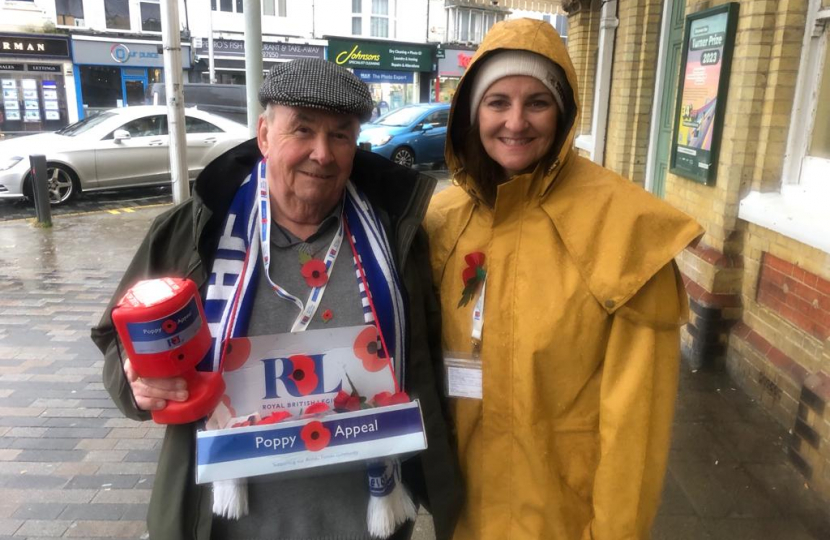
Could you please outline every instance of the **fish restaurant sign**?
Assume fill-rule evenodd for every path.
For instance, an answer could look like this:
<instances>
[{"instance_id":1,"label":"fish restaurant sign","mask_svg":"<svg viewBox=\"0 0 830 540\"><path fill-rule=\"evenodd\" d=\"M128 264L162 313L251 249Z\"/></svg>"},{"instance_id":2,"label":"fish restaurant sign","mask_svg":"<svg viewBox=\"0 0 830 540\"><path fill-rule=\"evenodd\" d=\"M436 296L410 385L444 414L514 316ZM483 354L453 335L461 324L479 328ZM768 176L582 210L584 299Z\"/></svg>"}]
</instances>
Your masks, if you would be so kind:
<instances>
[{"instance_id":1,"label":"fish restaurant sign","mask_svg":"<svg viewBox=\"0 0 830 540\"><path fill-rule=\"evenodd\" d=\"M327 53L327 59L337 64L348 68L427 72L433 70L434 54L434 47L421 45L395 42L376 42L334 39L330 38Z\"/></svg>"},{"instance_id":2,"label":"fish restaurant sign","mask_svg":"<svg viewBox=\"0 0 830 540\"><path fill-rule=\"evenodd\" d=\"M69 58L69 44L68 39L58 37L26 36L0 34L0 56L39 57L56 57Z\"/></svg>"}]
</instances>

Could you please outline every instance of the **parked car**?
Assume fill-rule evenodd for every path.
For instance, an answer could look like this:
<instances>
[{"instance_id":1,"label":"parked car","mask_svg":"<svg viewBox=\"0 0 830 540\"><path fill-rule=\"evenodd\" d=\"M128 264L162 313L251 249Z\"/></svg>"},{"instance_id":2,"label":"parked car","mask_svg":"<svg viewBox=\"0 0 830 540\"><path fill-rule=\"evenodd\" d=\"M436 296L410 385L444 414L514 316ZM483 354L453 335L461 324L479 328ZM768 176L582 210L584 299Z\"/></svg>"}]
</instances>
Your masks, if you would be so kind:
<instances>
[{"instance_id":1,"label":"parked car","mask_svg":"<svg viewBox=\"0 0 830 540\"><path fill-rule=\"evenodd\" d=\"M82 191L89 191L170 183L169 141L166 106L133 106L125 108L107 110L85 118L58 131L22 137L0 142L0 198L31 198L32 193L29 155L41 153L46 155L50 202L54 205L64 203ZM187 163L190 179L194 180L201 170L217 156L249 138L246 126L196 109L185 109L185 121L187 148Z\"/></svg>"},{"instance_id":2,"label":"parked car","mask_svg":"<svg viewBox=\"0 0 830 540\"><path fill-rule=\"evenodd\" d=\"M245 85L222 84L184 83L183 88L184 103L186 107L192 107L224 117L242 124L247 124L247 98ZM147 87L145 101L147 105L166 105L165 83L153 83Z\"/></svg>"},{"instance_id":3,"label":"parked car","mask_svg":"<svg viewBox=\"0 0 830 540\"><path fill-rule=\"evenodd\" d=\"M362 126L358 142L370 142L372 151L386 157L399 164L410 167L416 164L438 162L444 160L444 146L450 107L448 103L438 104L413 104L396 109Z\"/></svg>"}]
</instances>

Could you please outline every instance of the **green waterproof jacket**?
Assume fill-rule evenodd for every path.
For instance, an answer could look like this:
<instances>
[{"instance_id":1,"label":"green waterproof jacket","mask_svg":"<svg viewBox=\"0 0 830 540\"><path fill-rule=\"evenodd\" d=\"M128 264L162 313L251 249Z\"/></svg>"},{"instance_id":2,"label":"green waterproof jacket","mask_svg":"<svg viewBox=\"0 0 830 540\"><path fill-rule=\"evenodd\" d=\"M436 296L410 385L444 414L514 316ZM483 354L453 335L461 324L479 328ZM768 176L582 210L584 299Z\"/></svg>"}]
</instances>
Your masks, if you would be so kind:
<instances>
[{"instance_id":1,"label":"green waterproof jacket","mask_svg":"<svg viewBox=\"0 0 830 540\"><path fill-rule=\"evenodd\" d=\"M405 389L421 403L428 440L428 449L403 463L404 480L416 499L432 513L437 539L447 539L451 537L463 496L447 412L441 388L440 309L432 285L427 242L421 223L435 184L434 179L394 164L376 155L358 150L353 165L351 180L366 194L384 225L405 287L409 310L408 343ZM128 268L99 323L91 332L92 339L105 356L103 383L119 408L130 419L149 420L150 414L137 408L129 385L124 375L111 319L111 310L127 289L139 280L169 276L190 278L203 291L208 278L221 227L229 205L238 187L261 157L254 139L229 151L212 162L200 175L191 198L156 218ZM195 485L195 424L168 426L161 451L147 518L150 537L156 539L209 539L212 520L212 500L210 485Z\"/></svg>"}]
</instances>

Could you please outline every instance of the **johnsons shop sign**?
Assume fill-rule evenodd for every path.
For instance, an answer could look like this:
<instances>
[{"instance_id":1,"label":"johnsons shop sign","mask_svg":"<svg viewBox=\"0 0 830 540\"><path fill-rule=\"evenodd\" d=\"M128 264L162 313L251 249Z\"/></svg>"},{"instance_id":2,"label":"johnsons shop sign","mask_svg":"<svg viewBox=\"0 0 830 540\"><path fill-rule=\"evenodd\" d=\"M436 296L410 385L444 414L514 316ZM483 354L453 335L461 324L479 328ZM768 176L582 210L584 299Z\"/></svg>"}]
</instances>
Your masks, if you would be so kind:
<instances>
[{"instance_id":1,"label":"johnsons shop sign","mask_svg":"<svg viewBox=\"0 0 830 540\"><path fill-rule=\"evenodd\" d=\"M434 47L422 45L394 42L379 42L348 40L328 38L328 60L345 67L360 69L394 70L418 72L426 72L433 71L434 59Z\"/></svg>"}]
</instances>

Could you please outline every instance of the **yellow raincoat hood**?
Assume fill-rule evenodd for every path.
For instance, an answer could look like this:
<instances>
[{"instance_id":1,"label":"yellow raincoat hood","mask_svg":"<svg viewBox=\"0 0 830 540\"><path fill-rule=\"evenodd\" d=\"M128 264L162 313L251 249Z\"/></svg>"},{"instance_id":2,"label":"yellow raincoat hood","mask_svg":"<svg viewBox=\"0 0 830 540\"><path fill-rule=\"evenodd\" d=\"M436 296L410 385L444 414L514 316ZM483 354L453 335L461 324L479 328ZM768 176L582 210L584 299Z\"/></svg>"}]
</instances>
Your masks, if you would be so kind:
<instances>
[{"instance_id":1,"label":"yellow raincoat hood","mask_svg":"<svg viewBox=\"0 0 830 540\"><path fill-rule=\"evenodd\" d=\"M647 538L658 504L667 460L679 361L679 326L687 319L687 298L673 258L703 232L695 221L617 174L576 155L572 149L578 108L576 75L564 44L551 26L543 21L522 19L498 23L490 30L457 89L449 122L446 159L456 185L434 196L427 218L433 276L441 296L443 343L449 357L471 353L472 303L460 308L466 254L483 252L487 275L481 355L483 400L452 399L460 459L468 491L468 501L456 531L456 540L636 540ZM533 171L511 177L497 187L494 200L485 202L474 171L478 156L463 155L469 124L470 83L483 59L501 49L522 49L542 54L563 68L574 94L559 142Z\"/></svg>"}]
</instances>

